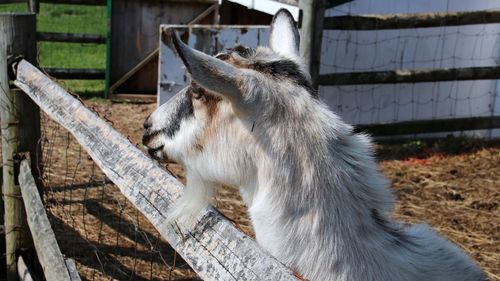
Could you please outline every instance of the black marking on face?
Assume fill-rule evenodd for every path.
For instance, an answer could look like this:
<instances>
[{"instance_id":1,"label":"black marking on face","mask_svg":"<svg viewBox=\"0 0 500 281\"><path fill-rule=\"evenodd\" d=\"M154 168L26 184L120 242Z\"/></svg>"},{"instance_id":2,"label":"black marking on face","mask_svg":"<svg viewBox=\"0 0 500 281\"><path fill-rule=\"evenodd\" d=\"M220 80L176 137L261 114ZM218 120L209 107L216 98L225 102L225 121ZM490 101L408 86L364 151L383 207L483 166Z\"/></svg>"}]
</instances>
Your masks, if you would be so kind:
<instances>
[{"instance_id":1,"label":"black marking on face","mask_svg":"<svg viewBox=\"0 0 500 281\"><path fill-rule=\"evenodd\" d=\"M226 49L224 50L220 53L215 56L215 58L225 61L229 60L231 56L231 54L235 53L239 55L240 57L245 58L250 58L254 53L255 55L255 49L246 47L241 45L236 45L235 47Z\"/></svg>"},{"instance_id":2,"label":"black marking on face","mask_svg":"<svg viewBox=\"0 0 500 281\"><path fill-rule=\"evenodd\" d=\"M248 64L243 64L243 67L251 69L266 74L271 75L277 79L288 79L294 83L295 83L307 90L313 97L317 97L316 92L312 86L311 82L303 72L297 63L289 59L285 59L270 61L251 61L256 58L252 58L256 53L255 49L246 47L241 45L238 45L233 48L226 49L215 56L219 60L226 61L230 60L232 54L235 53L239 56L245 59L248 59Z\"/></svg>"},{"instance_id":3,"label":"black marking on face","mask_svg":"<svg viewBox=\"0 0 500 281\"><path fill-rule=\"evenodd\" d=\"M237 45L233 48L229 49L231 51L235 52L240 56L244 58L248 58L252 56L255 52L255 50L251 48L246 47L241 45Z\"/></svg>"},{"instance_id":4,"label":"black marking on face","mask_svg":"<svg viewBox=\"0 0 500 281\"><path fill-rule=\"evenodd\" d=\"M219 59L223 61L227 61L230 57L230 54L226 52L222 52L218 54L214 57L218 59Z\"/></svg>"},{"instance_id":5,"label":"black marking on face","mask_svg":"<svg viewBox=\"0 0 500 281\"><path fill-rule=\"evenodd\" d=\"M257 62L252 65L252 68L257 71L268 74L270 74L277 78L285 78L289 79L304 88L310 93L315 93L311 83L301 70L299 66L294 62L290 60L275 60L277 61L265 62Z\"/></svg>"},{"instance_id":6,"label":"black marking on face","mask_svg":"<svg viewBox=\"0 0 500 281\"><path fill-rule=\"evenodd\" d=\"M193 107L191 99L191 88L183 95L185 95L181 100L177 108L175 115L171 120L172 120L166 127L161 130L161 132L166 134L168 137L172 138L175 134L180 128L181 121L193 115Z\"/></svg>"},{"instance_id":7,"label":"black marking on face","mask_svg":"<svg viewBox=\"0 0 500 281\"><path fill-rule=\"evenodd\" d=\"M378 210L372 208L371 212L371 216L377 226L386 233L393 238L392 243L398 246L408 248L408 246L417 247L419 246L415 242L411 240L408 234L403 231L405 230L397 225L393 225L388 221L380 214Z\"/></svg>"}]
</instances>

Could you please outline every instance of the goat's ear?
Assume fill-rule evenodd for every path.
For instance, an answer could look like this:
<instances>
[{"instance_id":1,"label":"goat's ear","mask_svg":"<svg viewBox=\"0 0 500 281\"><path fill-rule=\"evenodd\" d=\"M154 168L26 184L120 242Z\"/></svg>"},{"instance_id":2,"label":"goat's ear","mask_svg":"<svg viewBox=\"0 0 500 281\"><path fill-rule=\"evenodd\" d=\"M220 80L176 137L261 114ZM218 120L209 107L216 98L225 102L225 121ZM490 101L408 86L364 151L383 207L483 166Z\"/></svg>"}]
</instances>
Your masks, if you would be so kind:
<instances>
[{"instance_id":1,"label":"goat's ear","mask_svg":"<svg viewBox=\"0 0 500 281\"><path fill-rule=\"evenodd\" d=\"M170 28L164 31L165 37L163 39L174 52L176 52L183 62L188 71L191 75L191 77L196 83L209 90L227 97L233 102L242 100L242 91L241 87L245 76L241 70L223 61L203 53L192 48L183 43L173 29Z\"/></svg>"},{"instance_id":2,"label":"goat's ear","mask_svg":"<svg viewBox=\"0 0 500 281\"><path fill-rule=\"evenodd\" d=\"M293 18L289 11L285 9L280 9L273 18L271 25L270 36L269 41L269 45L272 50L283 55L288 56L299 57L299 52L300 38L298 30L296 26Z\"/></svg>"}]
</instances>

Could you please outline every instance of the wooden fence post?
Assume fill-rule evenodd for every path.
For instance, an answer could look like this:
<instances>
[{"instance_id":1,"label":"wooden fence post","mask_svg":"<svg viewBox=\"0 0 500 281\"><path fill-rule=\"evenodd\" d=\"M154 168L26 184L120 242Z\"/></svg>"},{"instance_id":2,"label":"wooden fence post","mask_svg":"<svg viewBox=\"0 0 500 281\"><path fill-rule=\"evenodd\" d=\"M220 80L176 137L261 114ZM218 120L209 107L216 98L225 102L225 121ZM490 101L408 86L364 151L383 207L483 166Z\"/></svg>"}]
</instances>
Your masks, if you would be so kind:
<instances>
[{"instance_id":1,"label":"wooden fence post","mask_svg":"<svg viewBox=\"0 0 500 281\"><path fill-rule=\"evenodd\" d=\"M28 6L29 12L36 14L38 14L39 10L39 0L28 0Z\"/></svg>"},{"instance_id":2,"label":"wooden fence post","mask_svg":"<svg viewBox=\"0 0 500 281\"><path fill-rule=\"evenodd\" d=\"M300 53L310 72L313 86L316 90L318 87L318 80L320 63L323 27L323 23L325 7L325 0L299 0L299 6L302 15L301 19L300 36Z\"/></svg>"},{"instance_id":3,"label":"wooden fence post","mask_svg":"<svg viewBox=\"0 0 500 281\"><path fill-rule=\"evenodd\" d=\"M38 153L41 152L38 141L40 137L39 110L37 106L24 95L15 94L16 91L10 89L7 72L8 62L8 57L12 55L22 55L28 60L34 62L36 55L36 18L34 14L0 14L0 98L1 116L3 177L2 186L2 191L4 203L4 221L7 271L7 280L17 280L17 255L20 250L31 247L32 243L27 226L25 213L20 191L18 184L14 158L19 151L32 153L32 168L36 173L36 178L39 179L39 165L41 158Z\"/></svg>"}]
</instances>

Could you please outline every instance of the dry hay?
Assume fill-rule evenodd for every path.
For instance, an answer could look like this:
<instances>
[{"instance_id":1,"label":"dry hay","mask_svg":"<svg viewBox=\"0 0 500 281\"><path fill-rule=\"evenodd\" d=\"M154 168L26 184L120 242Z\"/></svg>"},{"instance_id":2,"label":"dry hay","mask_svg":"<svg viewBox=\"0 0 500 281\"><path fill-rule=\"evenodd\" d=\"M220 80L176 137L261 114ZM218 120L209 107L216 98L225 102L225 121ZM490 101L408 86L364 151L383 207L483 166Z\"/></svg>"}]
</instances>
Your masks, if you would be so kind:
<instances>
[{"instance_id":1,"label":"dry hay","mask_svg":"<svg viewBox=\"0 0 500 281\"><path fill-rule=\"evenodd\" d=\"M496 142L493 146L481 148L471 152L454 155L441 155L438 151L423 158L412 158L401 160L381 161L381 167L385 174L392 180L394 191L398 200L395 211L396 217L406 222L417 223L425 222L433 227L450 240L457 244L468 253L478 262L486 272L491 280L500 280L500 240L500 214L499 210L500 198L500 143Z\"/></svg>"}]
</instances>

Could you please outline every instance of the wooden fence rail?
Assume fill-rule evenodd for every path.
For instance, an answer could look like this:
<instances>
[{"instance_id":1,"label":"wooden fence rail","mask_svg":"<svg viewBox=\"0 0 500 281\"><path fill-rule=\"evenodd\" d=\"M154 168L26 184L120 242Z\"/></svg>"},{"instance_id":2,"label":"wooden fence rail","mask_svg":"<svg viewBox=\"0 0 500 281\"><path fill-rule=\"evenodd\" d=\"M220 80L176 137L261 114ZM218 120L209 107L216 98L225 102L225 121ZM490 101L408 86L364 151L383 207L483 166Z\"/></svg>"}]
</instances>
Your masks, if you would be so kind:
<instances>
[{"instance_id":1,"label":"wooden fence rail","mask_svg":"<svg viewBox=\"0 0 500 281\"><path fill-rule=\"evenodd\" d=\"M106 37L101 35L89 34L62 33L46 32L37 32L37 41L57 42L74 43L84 43L105 44L106 42Z\"/></svg>"},{"instance_id":2,"label":"wooden fence rail","mask_svg":"<svg viewBox=\"0 0 500 281\"><path fill-rule=\"evenodd\" d=\"M59 249L55 235L52 229L34 179L31 173L30 165L27 160L22 160L20 170L19 181L27 217L28 224L32 235L37 255L45 276L45 280L76 281L81 280L79 275L71 274L67 266L62 254Z\"/></svg>"},{"instance_id":3,"label":"wooden fence rail","mask_svg":"<svg viewBox=\"0 0 500 281\"><path fill-rule=\"evenodd\" d=\"M105 79L105 69L89 69L67 68L44 68L44 71L49 75L55 78L60 79L75 79L96 80L101 80Z\"/></svg>"},{"instance_id":4,"label":"wooden fence rail","mask_svg":"<svg viewBox=\"0 0 500 281\"><path fill-rule=\"evenodd\" d=\"M85 5L99 5L104 6L107 4L106 0L40 0L36 2L38 2L42 3L61 4L66 4ZM17 3L26 3L29 1L27 0L1 0L0 4Z\"/></svg>"},{"instance_id":5,"label":"wooden fence rail","mask_svg":"<svg viewBox=\"0 0 500 281\"><path fill-rule=\"evenodd\" d=\"M203 279L208 280L297 280L292 271L261 249L256 242L239 231L213 208L206 208L190 225L172 224L166 220L166 210L178 199L182 192L182 185L156 162L152 160L103 120L29 63L23 60L15 65L16 79L15 84L29 96L53 119L71 132L96 163L138 210L143 213L170 244Z\"/></svg>"},{"instance_id":6,"label":"wooden fence rail","mask_svg":"<svg viewBox=\"0 0 500 281\"><path fill-rule=\"evenodd\" d=\"M426 133L431 133L454 132L474 130L485 130L497 128L500 128L500 117L496 116L484 116L482 117L456 118L446 119L422 120L397 122L395 123L388 123L364 125L359 125L355 126L357 132L367 132L374 136L380 137Z\"/></svg>"},{"instance_id":7,"label":"wooden fence rail","mask_svg":"<svg viewBox=\"0 0 500 281\"><path fill-rule=\"evenodd\" d=\"M351 85L374 84L414 83L427 82L457 81L470 80L483 80L500 79L500 66L492 66L490 67L449 68L447 69L419 69L397 70L384 71L362 72L338 73L324 74L319 76L319 84L325 86Z\"/></svg>"},{"instance_id":8,"label":"wooden fence rail","mask_svg":"<svg viewBox=\"0 0 500 281\"><path fill-rule=\"evenodd\" d=\"M378 15L353 15L330 17L324 18L323 28L326 30L332 29L339 30L373 30L396 29L419 28L424 28L448 26L500 23L500 10L484 10L482 11L454 12L438 13L402 14Z\"/></svg>"}]
</instances>

